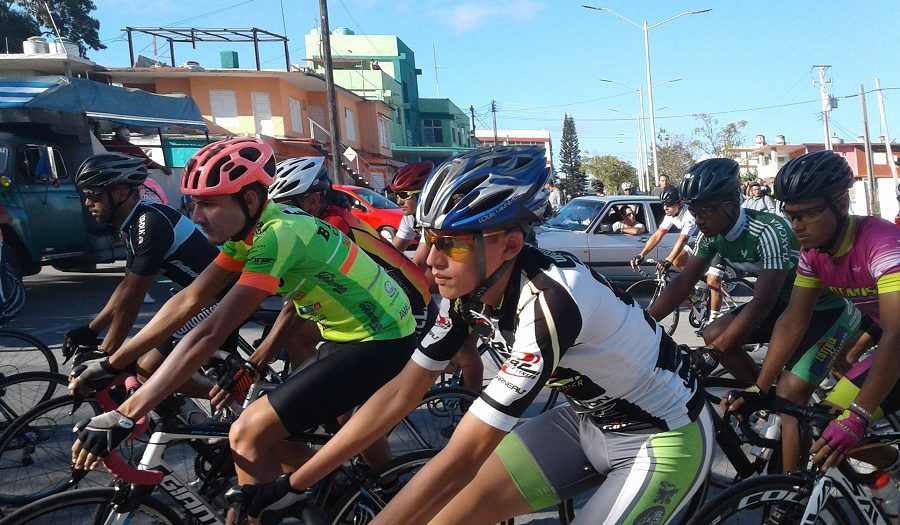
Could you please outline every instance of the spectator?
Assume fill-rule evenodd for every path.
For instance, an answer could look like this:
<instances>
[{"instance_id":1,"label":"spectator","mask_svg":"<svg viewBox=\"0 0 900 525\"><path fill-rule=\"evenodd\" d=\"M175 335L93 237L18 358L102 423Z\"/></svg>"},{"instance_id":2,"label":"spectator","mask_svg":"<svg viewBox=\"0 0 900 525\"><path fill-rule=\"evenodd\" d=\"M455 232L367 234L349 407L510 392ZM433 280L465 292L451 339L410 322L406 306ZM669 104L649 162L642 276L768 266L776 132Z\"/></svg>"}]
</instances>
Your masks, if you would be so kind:
<instances>
[{"instance_id":1,"label":"spectator","mask_svg":"<svg viewBox=\"0 0 900 525\"><path fill-rule=\"evenodd\" d=\"M635 193L633 185L631 182L626 181L622 183L620 187L623 195L634 195Z\"/></svg>"},{"instance_id":2,"label":"spectator","mask_svg":"<svg viewBox=\"0 0 900 525\"><path fill-rule=\"evenodd\" d=\"M603 181L599 179L594 179L591 183L592 188L597 195L601 196L605 196L605 185Z\"/></svg>"},{"instance_id":3,"label":"spectator","mask_svg":"<svg viewBox=\"0 0 900 525\"><path fill-rule=\"evenodd\" d=\"M626 205L619 208L619 212L621 216L621 220L612 224L612 232L626 233L632 235L639 235L646 232L646 226L636 220L636 211L634 207Z\"/></svg>"},{"instance_id":4,"label":"spectator","mask_svg":"<svg viewBox=\"0 0 900 525\"><path fill-rule=\"evenodd\" d=\"M771 213L776 213L776 207L773 199L769 196L762 193L761 189L761 185L758 181L754 181L749 184L749 196L742 204L743 208Z\"/></svg>"},{"instance_id":5,"label":"spectator","mask_svg":"<svg viewBox=\"0 0 900 525\"><path fill-rule=\"evenodd\" d=\"M562 196L560 191L552 180L548 179L546 186L546 188L549 192L549 202L551 207L554 214L559 210L562 200Z\"/></svg>"},{"instance_id":6,"label":"spectator","mask_svg":"<svg viewBox=\"0 0 900 525\"><path fill-rule=\"evenodd\" d=\"M676 189L668 183L668 175L660 175L658 179L658 185L651 189L651 196L659 197L667 190Z\"/></svg>"}]
</instances>

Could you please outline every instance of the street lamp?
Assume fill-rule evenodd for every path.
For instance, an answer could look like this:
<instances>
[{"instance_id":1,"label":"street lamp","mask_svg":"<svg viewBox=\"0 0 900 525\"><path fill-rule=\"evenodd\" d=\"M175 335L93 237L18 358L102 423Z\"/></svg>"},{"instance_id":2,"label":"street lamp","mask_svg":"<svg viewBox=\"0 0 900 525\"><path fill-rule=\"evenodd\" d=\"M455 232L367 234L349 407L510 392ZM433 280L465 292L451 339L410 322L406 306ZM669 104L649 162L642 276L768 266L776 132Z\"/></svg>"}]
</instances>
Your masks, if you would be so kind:
<instances>
[{"instance_id":1,"label":"street lamp","mask_svg":"<svg viewBox=\"0 0 900 525\"><path fill-rule=\"evenodd\" d=\"M640 114L640 119L638 129L639 138L638 143L638 169L639 180L641 184L641 191L648 191L651 186L649 179L649 175L646 164L646 136L642 86L634 88L616 80L606 79L600 78L600 82L613 83L637 92L639 96ZM667 83L674 83L683 79L677 78L663 81L658 83L652 87ZM655 139L653 139L654 153L654 167L656 172ZM653 115L653 109L651 106L651 115Z\"/></svg>"},{"instance_id":2,"label":"street lamp","mask_svg":"<svg viewBox=\"0 0 900 525\"><path fill-rule=\"evenodd\" d=\"M645 21L641 25L606 7L601 7L583 4L580 5L584 8L601 11L605 11L625 21L643 31L644 37L645 57L646 73L648 89L648 99L650 115L651 133L651 146L653 158L654 178L654 182L658 181L658 169L655 119L652 90L649 48L649 30L653 28L680 17L686 15L700 14L709 12L713 9L705 9L683 12L651 25Z\"/></svg>"}]
</instances>

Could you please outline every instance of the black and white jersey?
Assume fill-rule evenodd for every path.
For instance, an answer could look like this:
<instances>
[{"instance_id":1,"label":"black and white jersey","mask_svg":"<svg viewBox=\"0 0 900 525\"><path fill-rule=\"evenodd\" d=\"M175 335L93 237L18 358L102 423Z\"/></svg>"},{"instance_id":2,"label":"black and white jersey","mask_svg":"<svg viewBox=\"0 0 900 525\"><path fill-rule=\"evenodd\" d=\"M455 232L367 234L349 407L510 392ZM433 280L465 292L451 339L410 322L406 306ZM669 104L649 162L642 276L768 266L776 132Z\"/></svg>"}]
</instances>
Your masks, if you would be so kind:
<instances>
[{"instance_id":1,"label":"black and white jersey","mask_svg":"<svg viewBox=\"0 0 900 525\"><path fill-rule=\"evenodd\" d=\"M201 229L194 223L175 209L166 205L141 201L137 204L121 227L125 239L127 259L125 268L141 276L152 276L161 273L182 287L188 286L215 258L219 252L218 248L210 244Z\"/></svg>"},{"instance_id":2,"label":"black and white jersey","mask_svg":"<svg viewBox=\"0 0 900 525\"><path fill-rule=\"evenodd\" d=\"M470 411L485 423L505 431L511 430L545 384L562 392L575 409L605 429L616 430L675 429L695 420L703 407L702 393L685 353L637 303L568 253L554 252L526 246L517 259L514 276L505 292L502 306L494 315L464 314L465 306L445 299L441 301L439 318L429 334L422 339L413 359L419 366L432 371L443 370L473 328L488 337L501 333L505 335L509 357Z\"/></svg>"}]
</instances>

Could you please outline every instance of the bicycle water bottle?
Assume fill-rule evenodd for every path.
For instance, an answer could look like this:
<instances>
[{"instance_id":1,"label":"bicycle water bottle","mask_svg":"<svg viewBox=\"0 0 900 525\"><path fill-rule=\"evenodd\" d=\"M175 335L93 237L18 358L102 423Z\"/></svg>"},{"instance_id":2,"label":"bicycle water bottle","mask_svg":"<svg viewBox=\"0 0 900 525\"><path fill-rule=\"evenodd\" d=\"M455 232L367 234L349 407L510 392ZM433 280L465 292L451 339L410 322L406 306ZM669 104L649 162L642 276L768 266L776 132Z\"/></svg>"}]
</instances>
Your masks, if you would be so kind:
<instances>
[{"instance_id":1,"label":"bicycle water bottle","mask_svg":"<svg viewBox=\"0 0 900 525\"><path fill-rule=\"evenodd\" d=\"M878 501L882 510L893 520L898 515L898 506L900 506L900 489L888 473L884 471L878 471L873 484L869 485L869 490L872 497Z\"/></svg>"},{"instance_id":2,"label":"bicycle water bottle","mask_svg":"<svg viewBox=\"0 0 900 525\"><path fill-rule=\"evenodd\" d=\"M760 417L754 425L753 428L758 435L767 439L776 440L780 438L781 428L781 423L780 416L774 413L769 412L765 418ZM750 453L765 462L769 460L773 451L771 448L752 445Z\"/></svg>"}]
</instances>

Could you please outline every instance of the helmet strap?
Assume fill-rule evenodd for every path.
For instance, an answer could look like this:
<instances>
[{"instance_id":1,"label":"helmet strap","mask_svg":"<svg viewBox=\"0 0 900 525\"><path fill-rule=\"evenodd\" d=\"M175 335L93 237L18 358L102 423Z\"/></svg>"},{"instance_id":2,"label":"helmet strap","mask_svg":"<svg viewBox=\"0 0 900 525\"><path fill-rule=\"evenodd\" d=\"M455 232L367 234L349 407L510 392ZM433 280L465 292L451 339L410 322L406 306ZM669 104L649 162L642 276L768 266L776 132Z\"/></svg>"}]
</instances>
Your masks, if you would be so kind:
<instances>
[{"instance_id":1,"label":"helmet strap","mask_svg":"<svg viewBox=\"0 0 900 525\"><path fill-rule=\"evenodd\" d=\"M485 246L483 234L477 231L475 235L475 256L478 263L478 284L473 293L469 295L464 303L470 309L482 304L484 295L496 284L515 262L515 258L504 261L490 276L486 276L487 271L486 267Z\"/></svg>"},{"instance_id":2,"label":"helmet strap","mask_svg":"<svg viewBox=\"0 0 900 525\"><path fill-rule=\"evenodd\" d=\"M237 200L244 216L245 221L245 225L240 232L230 239L234 241L240 241L246 238L257 223L265 206L266 201L261 198L259 208L255 214L251 214L245 198L245 194L248 190L246 188L241 190Z\"/></svg>"},{"instance_id":3,"label":"helmet strap","mask_svg":"<svg viewBox=\"0 0 900 525\"><path fill-rule=\"evenodd\" d=\"M849 222L849 214L845 215L841 214L835 200L829 198L827 203L828 207L835 215L837 222L835 230L828 242L822 245L819 249L820 252L825 252L833 256L840 246L840 241L848 228Z\"/></svg>"}]
</instances>

